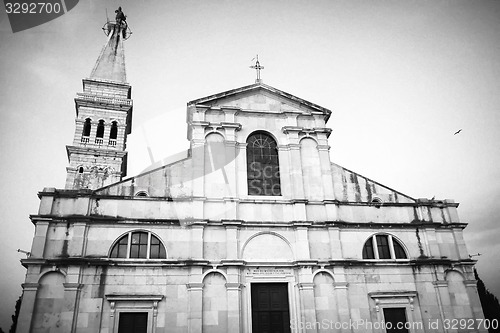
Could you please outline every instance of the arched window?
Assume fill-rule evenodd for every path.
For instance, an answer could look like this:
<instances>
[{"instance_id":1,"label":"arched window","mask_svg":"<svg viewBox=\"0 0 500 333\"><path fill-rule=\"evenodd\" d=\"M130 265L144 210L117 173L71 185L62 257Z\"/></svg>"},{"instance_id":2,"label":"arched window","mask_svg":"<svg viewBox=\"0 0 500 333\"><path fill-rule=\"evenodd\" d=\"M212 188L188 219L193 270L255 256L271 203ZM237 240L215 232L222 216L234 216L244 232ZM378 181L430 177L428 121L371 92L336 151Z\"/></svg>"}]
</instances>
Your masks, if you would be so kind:
<instances>
[{"instance_id":1,"label":"arched window","mask_svg":"<svg viewBox=\"0 0 500 333\"><path fill-rule=\"evenodd\" d=\"M115 140L117 139L117 135L118 129L117 122L115 121L113 121L111 126L110 133L110 139Z\"/></svg>"},{"instance_id":2,"label":"arched window","mask_svg":"<svg viewBox=\"0 0 500 333\"><path fill-rule=\"evenodd\" d=\"M138 231L130 232L120 238L114 245L109 258L143 259L166 259L166 252L165 248L159 239L150 232Z\"/></svg>"},{"instance_id":3,"label":"arched window","mask_svg":"<svg viewBox=\"0 0 500 333\"><path fill-rule=\"evenodd\" d=\"M103 138L104 136L104 120L99 120L98 127L97 125L96 137L99 138Z\"/></svg>"},{"instance_id":4,"label":"arched window","mask_svg":"<svg viewBox=\"0 0 500 333\"><path fill-rule=\"evenodd\" d=\"M280 176L278 154L276 141L269 135L261 132L257 132L249 136L247 140L247 173L248 195L259 195L276 196L281 195Z\"/></svg>"},{"instance_id":5,"label":"arched window","mask_svg":"<svg viewBox=\"0 0 500 333\"><path fill-rule=\"evenodd\" d=\"M392 235L386 234L378 234L369 238L364 245L362 255L363 259L407 259L406 253L402 245Z\"/></svg>"},{"instance_id":6,"label":"arched window","mask_svg":"<svg viewBox=\"0 0 500 333\"><path fill-rule=\"evenodd\" d=\"M91 132L91 120L90 118L86 118L84 123L83 128L82 136L87 137L89 137Z\"/></svg>"},{"instance_id":7,"label":"arched window","mask_svg":"<svg viewBox=\"0 0 500 333\"><path fill-rule=\"evenodd\" d=\"M85 173L84 172L84 169L81 165L78 169L78 173L81 174Z\"/></svg>"}]
</instances>

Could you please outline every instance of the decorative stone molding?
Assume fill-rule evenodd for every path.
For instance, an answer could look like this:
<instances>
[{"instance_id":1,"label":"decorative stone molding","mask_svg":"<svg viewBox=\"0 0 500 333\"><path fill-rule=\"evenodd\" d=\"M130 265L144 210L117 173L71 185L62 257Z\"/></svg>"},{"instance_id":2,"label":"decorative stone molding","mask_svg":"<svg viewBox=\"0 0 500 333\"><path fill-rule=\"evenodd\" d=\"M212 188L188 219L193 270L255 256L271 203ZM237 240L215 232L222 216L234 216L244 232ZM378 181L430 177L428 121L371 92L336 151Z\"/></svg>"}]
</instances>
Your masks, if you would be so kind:
<instances>
[{"instance_id":1,"label":"decorative stone molding","mask_svg":"<svg viewBox=\"0 0 500 333\"><path fill-rule=\"evenodd\" d=\"M448 286L448 282L444 280L437 280L439 281L434 281L432 282L435 287L446 287Z\"/></svg>"},{"instance_id":2,"label":"decorative stone molding","mask_svg":"<svg viewBox=\"0 0 500 333\"><path fill-rule=\"evenodd\" d=\"M313 223L308 221L292 221L293 226L298 229L301 228L306 228L310 227ZM300 200L299 203L301 203Z\"/></svg>"},{"instance_id":3,"label":"decorative stone molding","mask_svg":"<svg viewBox=\"0 0 500 333\"><path fill-rule=\"evenodd\" d=\"M136 295L122 294L118 295L112 294L108 294L110 295L105 295L106 299L110 302L129 301L148 301L157 302L161 301L164 297L163 295L141 295L143 294Z\"/></svg>"},{"instance_id":4,"label":"decorative stone molding","mask_svg":"<svg viewBox=\"0 0 500 333\"><path fill-rule=\"evenodd\" d=\"M347 289L349 284L348 282L334 282L333 284L335 289Z\"/></svg>"},{"instance_id":5,"label":"decorative stone molding","mask_svg":"<svg viewBox=\"0 0 500 333\"><path fill-rule=\"evenodd\" d=\"M298 283L298 286L299 290L313 290L314 288L314 283Z\"/></svg>"},{"instance_id":6,"label":"decorative stone molding","mask_svg":"<svg viewBox=\"0 0 500 333\"><path fill-rule=\"evenodd\" d=\"M317 260L309 259L299 259L294 262L295 265L301 267L313 267L318 265L318 261Z\"/></svg>"},{"instance_id":7,"label":"decorative stone molding","mask_svg":"<svg viewBox=\"0 0 500 333\"><path fill-rule=\"evenodd\" d=\"M141 294L137 295L121 294L110 294L105 296L106 300L110 303L110 315L112 323L111 332L115 332L115 330L118 326L119 313L133 311L139 309L152 315L152 319L148 321L148 332L154 332L158 313L158 303L165 297L162 295L153 295Z\"/></svg>"},{"instance_id":8,"label":"decorative stone molding","mask_svg":"<svg viewBox=\"0 0 500 333\"><path fill-rule=\"evenodd\" d=\"M246 261L241 259L225 259L221 260L221 265L224 266L244 266L246 265Z\"/></svg>"},{"instance_id":9,"label":"decorative stone molding","mask_svg":"<svg viewBox=\"0 0 500 333\"><path fill-rule=\"evenodd\" d=\"M204 284L202 283L189 283L185 285L187 286L188 291L201 291L203 288Z\"/></svg>"},{"instance_id":10,"label":"decorative stone molding","mask_svg":"<svg viewBox=\"0 0 500 333\"><path fill-rule=\"evenodd\" d=\"M228 228L232 228L230 227L237 228L241 226L243 222L242 220L228 220L222 219L221 221L222 225L225 225L227 229Z\"/></svg>"},{"instance_id":11,"label":"decorative stone molding","mask_svg":"<svg viewBox=\"0 0 500 333\"><path fill-rule=\"evenodd\" d=\"M463 281L466 287L470 287L475 288L477 287L477 281L475 280L467 280Z\"/></svg>"},{"instance_id":12,"label":"decorative stone molding","mask_svg":"<svg viewBox=\"0 0 500 333\"><path fill-rule=\"evenodd\" d=\"M240 123L232 122L222 122L221 121L220 126L225 129L227 128L231 128L237 131L241 130L242 126Z\"/></svg>"},{"instance_id":13,"label":"decorative stone molding","mask_svg":"<svg viewBox=\"0 0 500 333\"><path fill-rule=\"evenodd\" d=\"M192 220L184 219L188 226L194 229L202 229L207 225L207 221L199 220Z\"/></svg>"},{"instance_id":14,"label":"decorative stone molding","mask_svg":"<svg viewBox=\"0 0 500 333\"><path fill-rule=\"evenodd\" d=\"M77 291L81 289L84 285L83 284L75 283L63 283L63 285L66 291Z\"/></svg>"},{"instance_id":15,"label":"decorative stone molding","mask_svg":"<svg viewBox=\"0 0 500 333\"><path fill-rule=\"evenodd\" d=\"M404 291L400 292L372 292L368 295L374 300L375 304L375 311L379 312L381 306L398 304L409 305L411 311L415 310L414 309L414 300L417 294L416 291Z\"/></svg>"},{"instance_id":16,"label":"decorative stone molding","mask_svg":"<svg viewBox=\"0 0 500 333\"><path fill-rule=\"evenodd\" d=\"M40 286L40 284L38 283L24 283L21 285L24 291L37 291Z\"/></svg>"},{"instance_id":17,"label":"decorative stone molding","mask_svg":"<svg viewBox=\"0 0 500 333\"><path fill-rule=\"evenodd\" d=\"M298 133L298 132L302 131L303 127L293 126L285 126L282 128L282 132L285 134L293 133L294 132Z\"/></svg>"},{"instance_id":18,"label":"decorative stone molding","mask_svg":"<svg viewBox=\"0 0 500 333\"><path fill-rule=\"evenodd\" d=\"M237 291L241 291L241 290L244 286L243 284L237 283L226 283L225 285L227 290L230 291L230 290Z\"/></svg>"}]
</instances>

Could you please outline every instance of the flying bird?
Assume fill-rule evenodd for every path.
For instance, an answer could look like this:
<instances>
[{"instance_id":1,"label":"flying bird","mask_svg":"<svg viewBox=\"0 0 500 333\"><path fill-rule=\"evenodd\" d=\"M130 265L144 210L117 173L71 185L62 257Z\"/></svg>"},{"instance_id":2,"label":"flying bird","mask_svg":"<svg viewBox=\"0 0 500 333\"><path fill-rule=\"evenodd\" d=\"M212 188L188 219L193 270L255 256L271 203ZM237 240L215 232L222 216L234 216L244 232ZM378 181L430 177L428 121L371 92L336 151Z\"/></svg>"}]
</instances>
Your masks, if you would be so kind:
<instances>
[{"instance_id":1,"label":"flying bird","mask_svg":"<svg viewBox=\"0 0 500 333\"><path fill-rule=\"evenodd\" d=\"M463 129L460 129L453 134L455 135L459 134L462 130Z\"/></svg>"}]
</instances>

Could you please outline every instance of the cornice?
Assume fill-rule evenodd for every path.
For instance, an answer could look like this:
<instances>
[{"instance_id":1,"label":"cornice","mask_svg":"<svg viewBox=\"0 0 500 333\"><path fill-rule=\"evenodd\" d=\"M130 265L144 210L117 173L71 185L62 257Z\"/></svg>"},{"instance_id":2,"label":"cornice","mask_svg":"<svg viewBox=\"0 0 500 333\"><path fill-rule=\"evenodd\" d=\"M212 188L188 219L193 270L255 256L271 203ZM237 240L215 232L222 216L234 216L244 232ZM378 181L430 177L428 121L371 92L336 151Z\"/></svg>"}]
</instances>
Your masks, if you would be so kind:
<instances>
[{"instance_id":1,"label":"cornice","mask_svg":"<svg viewBox=\"0 0 500 333\"><path fill-rule=\"evenodd\" d=\"M334 259L326 260L304 259L292 261L275 261L271 262L267 261L234 259L229 259L221 260L217 267L233 267L241 269L259 267L272 267L293 268L316 267L320 268L331 267L383 267L404 266L408 267L429 266L442 266L447 267L457 265L463 265L470 266L475 264L475 261L467 259L463 260L454 260L439 258L429 258L425 259L395 260L376 260L350 259ZM212 261L201 259L157 259L149 260L127 259L95 258L89 257L69 257L65 258L52 258L48 259L40 258L34 258L20 259L23 267L36 266L102 266L125 267L209 267L214 265ZM74 289L79 289L78 284L68 284L67 288ZM466 285L470 286L474 286L474 281L467 281Z\"/></svg>"},{"instance_id":2,"label":"cornice","mask_svg":"<svg viewBox=\"0 0 500 333\"><path fill-rule=\"evenodd\" d=\"M181 226L193 228L216 226L220 227L221 225L227 228L243 228L248 227L271 228L287 228L291 227L296 228L319 229L319 228L358 229L396 230L407 229L413 230L418 229L434 229L438 230L455 229L463 229L468 225L465 223L447 223L425 222L388 223L368 222L327 221L318 222L308 221L273 222L269 221L220 220L196 219L176 219L123 217L95 215L68 215L64 216L58 215L38 215L34 214L29 216L33 223L39 222L62 223L78 223L101 224L125 224L129 225L138 224L142 225L147 224ZM67 197L77 197L77 195ZM43 191L42 194L46 195Z\"/></svg>"},{"instance_id":3,"label":"cornice","mask_svg":"<svg viewBox=\"0 0 500 333\"><path fill-rule=\"evenodd\" d=\"M97 148L93 147L81 146L68 145L66 146L68 153L73 154L84 154L93 153L97 154L101 157L103 156L114 157L118 157L122 158L128 154L128 152L127 151L119 150L115 148L111 149Z\"/></svg>"}]
</instances>

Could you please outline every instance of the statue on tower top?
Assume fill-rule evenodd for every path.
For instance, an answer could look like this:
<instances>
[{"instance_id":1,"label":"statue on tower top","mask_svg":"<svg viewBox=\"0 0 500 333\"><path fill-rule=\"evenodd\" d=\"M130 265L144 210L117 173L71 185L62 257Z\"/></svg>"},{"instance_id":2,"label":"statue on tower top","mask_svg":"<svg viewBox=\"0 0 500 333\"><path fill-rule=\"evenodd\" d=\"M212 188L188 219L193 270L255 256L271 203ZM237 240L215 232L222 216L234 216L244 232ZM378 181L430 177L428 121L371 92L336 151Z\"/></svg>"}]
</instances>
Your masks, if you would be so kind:
<instances>
[{"instance_id":1,"label":"statue on tower top","mask_svg":"<svg viewBox=\"0 0 500 333\"><path fill-rule=\"evenodd\" d=\"M118 7L115 11L116 15L115 18L115 22L110 22L107 13L106 9L106 14L107 22L102 29L107 37L114 30L117 35L121 34L124 40L128 39L132 33L130 29L129 25L126 20L127 16L122 12L122 7Z\"/></svg>"},{"instance_id":2,"label":"statue on tower top","mask_svg":"<svg viewBox=\"0 0 500 333\"><path fill-rule=\"evenodd\" d=\"M115 19L117 24L121 26L124 21L126 21L126 17L124 13L123 12L121 7L117 7L119 8L116 10L115 9L116 17Z\"/></svg>"},{"instance_id":3,"label":"statue on tower top","mask_svg":"<svg viewBox=\"0 0 500 333\"><path fill-rule=\"evenodd\" d=\"M121 32L122 35L124 39L128 39L127 32L129 32L128 35L131 33L128 28L128 25L126 21L126 16L123 12L121 7L117 7L119 8L115 11L116 14L115 19L115 23L110 26L109 24L109 20L108 19L107 29L107 33L105 30L105 32L107 36L111 32L115 25L118 29L117 33Z\"/></svg>"}]
</instances>

